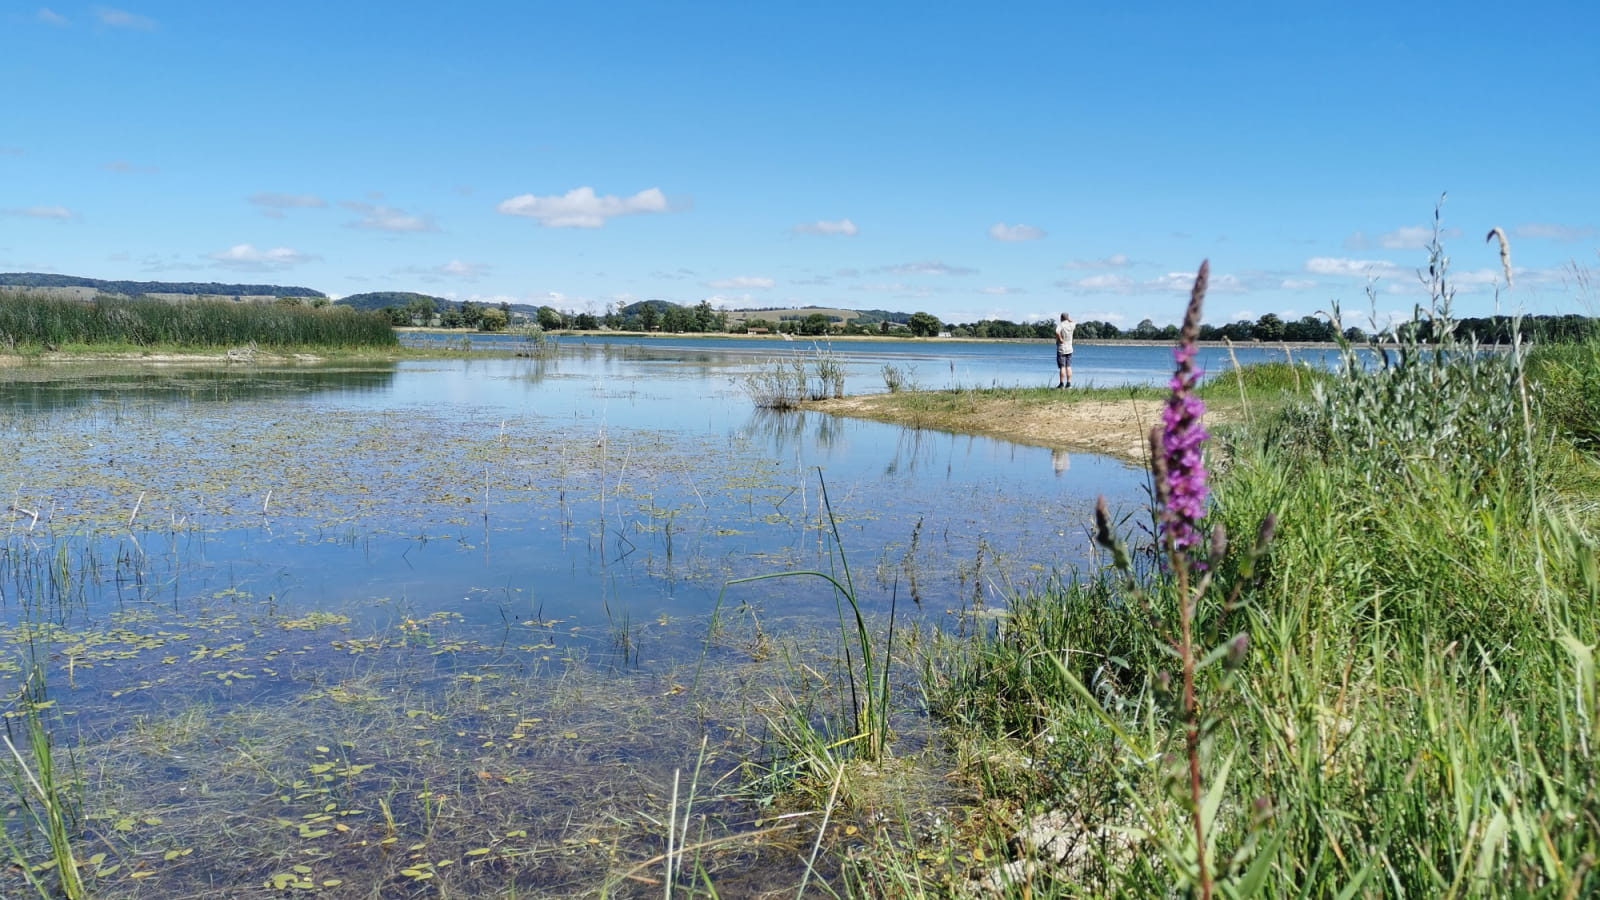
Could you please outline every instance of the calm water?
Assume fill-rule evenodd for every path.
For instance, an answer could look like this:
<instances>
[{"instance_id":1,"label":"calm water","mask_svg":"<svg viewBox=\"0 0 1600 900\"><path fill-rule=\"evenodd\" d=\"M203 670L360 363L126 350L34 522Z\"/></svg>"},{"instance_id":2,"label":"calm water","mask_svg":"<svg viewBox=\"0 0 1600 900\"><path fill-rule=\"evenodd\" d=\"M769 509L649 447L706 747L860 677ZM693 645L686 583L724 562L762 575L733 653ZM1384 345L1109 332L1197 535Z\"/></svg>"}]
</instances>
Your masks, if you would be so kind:
<instances>
[{"instance_id":1,"label":"calm water","mask_svg":"<svg viewBox=\"0 0 1600 900\"><path fill-rule=\"evenodd\" d=\"M806 569L850 575L869 617L958 628L960 611L1002 603L1011 591L1087 561L1094 497L1132 513L1144 498L1143 472L1112 459L815 414L755 411L739 386L747 372L809 345L705 340L567 341L546 358L475 356L359 368L210 369L41 366L14 370L0 389L0 479L7 507L0 556L0 693L13 717L27 667L45 665L56 728L86 766L115 770L85 802L158 848L150 865L194 841L177 823L240 834L240 846L279 847L281 823L326 815L316 789L284 790L336 747L348 757L345 821L378 831L390 812L424 820L437 784L471 770L550 785L542 799L481 789L462 809L535 824L500 835L508 854L565 840L598 791L632 792L616 779L662 783L704 734L748 748L751 706L793 671L826 671L838 649L837 602L818 578L776 578L728 586L729 580ZM849 392L879 392L885 363L910 368L922 386L1044 383L1054 376L1049 345L840 343ZM286 866L255 849L137 882L145 896L174 896L234 877L269 884ZM1170 362L1164 347L1082 347L1075 361L1078 382L1163 382ZM330 845L326 828L299 828L302 849L354 885L400 876L376 843ZM425 852L467 859L488 825L468 817L456 844ZM237 794L198 813L188 799L229 786ZM127 820L135 804L164 812ZM724 618L743 636L719 638Z\"/></svg>"},{"instance_id":2,"label":"calm water","mask_svg":"<svg viewBox=\"0 0 1600 900\"><path fill-rule=\"evenodd\" d=\"M740 387L744 375L781 353L812 352L809 344L697 339L564 341L558 353L537 359L490 357L402 362L377 369L102 370L40 367L0 386L10 534L130 543L194 548L164 555L178 569L161 590L181 602L183 591L263 590L295 610L353 606L372 619L370 598L404 596L407 609L384 616L457 612L469 622L498 624L532 610L590 625L706 617L727 580L795 568L826 568L842 549L869 609L881 611L914 589L925 615L1001 598L1014 586L1087 559L1086 523L1097 495L1131 510L1144 498L1142 472L1118 460L810 413L754 410ZM883 364L913 368L922 386L1027 384L1054 377L1048 344L920 344L886 341L840 343L849 393L880 391ZM1083 347L1074 362L1080 384L1158 383L1167 378L1169 351L1161 347ZM814 603L817 586L772 581L738 588L739 599L770 598L786 614L833 616L831 602ZM831 540L824 488L843 544ZM691 629L675 636L685 653L696 645ZM1226 351L1210 351L1206 365L1225 366ZM83 614L101 613L91 592ZM1270 356L1253 348L1241 363Z\"/></svg>"}]
</instances>

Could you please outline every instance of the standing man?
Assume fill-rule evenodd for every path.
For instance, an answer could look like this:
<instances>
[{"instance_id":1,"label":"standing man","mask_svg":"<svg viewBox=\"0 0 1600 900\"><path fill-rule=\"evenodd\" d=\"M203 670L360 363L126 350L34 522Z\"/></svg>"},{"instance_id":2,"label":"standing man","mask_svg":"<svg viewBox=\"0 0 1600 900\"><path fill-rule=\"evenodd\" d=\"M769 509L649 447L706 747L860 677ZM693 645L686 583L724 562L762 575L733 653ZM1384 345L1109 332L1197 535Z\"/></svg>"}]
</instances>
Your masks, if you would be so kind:
<instances>
[{"instance_id":1,"label":"standing man","mask_svg":"<svg viewBox=\"0 0 1600 900\"><path fill-rule=\"evenodd\" d=\"M1072 375L1071 362L1073 351L1072 341L1076 325L1067 312L1062 312L1055 330L1056 344L1056 358L1058 369L1058 389L1070 388Z\"/></svg>"}]
</instances>

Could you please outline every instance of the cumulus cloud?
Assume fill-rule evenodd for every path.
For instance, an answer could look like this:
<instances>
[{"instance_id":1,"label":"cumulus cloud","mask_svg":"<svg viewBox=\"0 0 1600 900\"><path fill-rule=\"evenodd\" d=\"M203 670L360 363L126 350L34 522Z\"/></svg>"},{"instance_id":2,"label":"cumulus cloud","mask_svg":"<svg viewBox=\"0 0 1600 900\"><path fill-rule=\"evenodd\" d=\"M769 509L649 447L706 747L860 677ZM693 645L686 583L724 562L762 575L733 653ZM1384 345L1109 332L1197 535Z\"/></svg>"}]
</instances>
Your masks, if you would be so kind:
<instances>
[{"instance_id":1,"label":"cumulus cloud","mask_svg":"<svg viewBox=\"0 0 1600 900\"><path fill-rule=\"evenodd\" d=\"M775 283L773 278L761 276L736 276L729 278L714 280L706 282L707 286L720 290L735 289L764 289L773 287Z\"/></svg>"},{"instance_id":2,"label":"cumulus cloud","mask_svg":"<svg viewBox=\"0 0 1600 900\"><path fill-rule=\"evenodd\" d=\"M430 216L410 214L403 210L384 205L353 201L345 201L340 204L344 208L360 213L362 218L350 223L350 227L365 229L395 232L414 232L435 231L437 228Z\"/></svg>"},{"instance_id":3,"label":"cumulus cloud","mask_svg":"<svg viewBox=\"0 0 1600 900\"><path fill-rule=\"evenodd\" d=\"M803 234L855 236L858 232L858 227L851 219L846 218L838 220L820 220L813 222L794 226L793 231Z\"/></svg>"},{"instance_id":4,"label":"cumulus cloud","mask_svg":"<svg viewBox=\"0 0 1600 900\"><path fill-rule=\"evenodd\" d=\"M900 274L962 275L974 274L976 270L962 267L954 266L939 261L919 261L882 267L877 271Z\"/></svg>"},{"instance_id":5,"label":"cumulus cloud","mask_svg":"<svg viewBox=\"0 0 1600 900\"><path fill-rule=\"evenodd\" d=\"M42 23L57 26L66 26L70 24L69 20L64 16L47 7L41 7L35 14L35 20Z\"/></svg>"},{"instance_id":6,"label":"cumulus cloud","mask_svg":"<svg viewBox=\"0 0 1600 900\"><path fill-rule=\"evenodd\" d=\"M989 228L988 233L992 239L1007 242L1014 242L1036 240L1043 238L1046 234L1044 230L1035 226L1025 224L1007 225L1003 223L996 223Z\"/></svg>"},{"instance_id":7,"label":"cumulus cloud","mask_svg":"<svg viewBox=\"0 0 1600 900\"><path fill-rule=\"evenodd\" d=\"M32 218L58 220L62 221L76 219L76 214L66 207L59 205L36 205L27 207L7 209L3 211L7 214Z\"/></svg>"},{"instance_id":8,"label":"cumulus cloud","mask_svg":"<svg viewBox=\"0 0 1600 900\"><path fill-rule=\"evenodd\" d=\"M1328 257L1314 257L1306 261L1305 270L1312 274L1364 277L1371 276L1390 276L1401 272L1400 267L1389 261Z\"/></svg>"},{"instance_id":9,"label":"cumulus cloud","mask_svg":"<svg viewBox=\"0 0 1600 900\"><path fill-rule=\"evenodd\" d=\"M1520 238L1543 239L1566 242L1588 239L1596 235L1596 228L1592 226L1577 226L1554 223L1526 223L1510 229L1512 235Z\"/></svg>"},{"instance_id":10,"label":"cumulus cloud","mask_svg":"<svg viewBox=\"0 0 1600 900\"><path fill-rule=\"evenodd\" d=\"M668 211L668 205L664 194L657 188L649 188L627 197L612 195L597 195L592 187L582 186L561 195L540 196L532 194L523 194L501 201L496 209L503 214L529 217L548 227L600 228L609 219L626 215Z\"/></svg>"},{"instance_id":11,"label":"cumulus cloud","mask_svg":"<svg viewBox=\"0 0 1600 900\"><path fill-rule=\"evenodd\" d=\"M278 271L321 258L284 247L261 250L248 243L240 243L225 250L215 251L205 256L222 267L243 271Z\"/></svg>"},{"instance_id":12,"label":"cumulus cloud","mask_svg":"<svg viewBox=\"0 0 1600 900\"><path fill-rule=\"evenodd\" d=\"M1126 254L1116 253L1101 259L1089 259L1071 260L1063 264L1064 268L1070 269L1089 270L1127 267L1132 262Z\"/></svg>"},{"instance_id":13,"label":"cumulus cloud","mask_svg":"<svg viewBox=\"0 0 1600 900\"><path fill-rule=\"evenodd\" d=\"M104 6L95 6L92 11L100 23L108 27L145 31L155 30L156 22L150 18L123 10Z\"/></svg>"}]
</instances>

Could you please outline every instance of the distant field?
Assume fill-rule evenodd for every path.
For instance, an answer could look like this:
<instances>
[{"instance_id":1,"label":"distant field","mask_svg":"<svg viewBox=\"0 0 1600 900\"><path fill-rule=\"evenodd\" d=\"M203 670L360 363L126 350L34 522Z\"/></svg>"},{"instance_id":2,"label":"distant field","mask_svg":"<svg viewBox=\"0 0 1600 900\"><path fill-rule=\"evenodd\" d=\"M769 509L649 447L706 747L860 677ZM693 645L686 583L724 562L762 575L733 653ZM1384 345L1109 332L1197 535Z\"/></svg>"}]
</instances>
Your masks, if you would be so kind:
<instances>
[{"instance_id":1,"label":"distant field","mask_svg":"<svg viewBox=\"0 0 1600 900\"><path fill-rule=\"evenodd\" d=\"M834 308L807 307L803 308L772 309L768 310L727 310L729 324L739 324L751 319L765 319L776 322L786 318L797 318L802 319L810 315L818 313L835 318L839 321L850 321L861 316L857 310Z\"/></svg>"},{"instance_id":2,"label":"distant field","mask_svg":"<svg viewBox=\"0 0 1600 900\"><path fill-rule=\"evenodd\" d=\"M93 287L81 286L46 286L34 287L15 285L0 285L0 295L11 294L25 294L36 297L45 297L88 301L104 292ZM201 300L222 301L271 301L277 299L271 295L225 295L162 293L144 293L143 297L174 302L185 302Z\"/></svg>"}]
</instances>

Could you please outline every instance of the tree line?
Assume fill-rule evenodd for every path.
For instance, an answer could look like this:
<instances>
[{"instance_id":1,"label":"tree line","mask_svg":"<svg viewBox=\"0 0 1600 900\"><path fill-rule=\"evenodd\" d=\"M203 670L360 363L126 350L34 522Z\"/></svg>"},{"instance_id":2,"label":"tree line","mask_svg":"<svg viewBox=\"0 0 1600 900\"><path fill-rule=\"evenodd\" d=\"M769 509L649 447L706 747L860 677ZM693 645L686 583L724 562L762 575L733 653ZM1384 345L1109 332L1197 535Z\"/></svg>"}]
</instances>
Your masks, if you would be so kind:
<instances>
[{"instance_id":1,"label":"tree line","mask_svg":"<svg viewBox=\"0 0 1600 900\"><path fill-rule=\"evenodd\" d=\"M561 310L544 304L529 314L506 303L453 302L425 295L398 292L364 297L389 300L380 310L395 325L425 325L497 332L511 327L536 325L544 330L595 331L600 330L681 333L785 333L800 336L882 336L999 339L1052 339L1057 322L1047 319L1028 324L993 318L952 325L923 310L909 314L875 311L849 319L820 312L748 318L735 324L726 310L714 309L706 299L691 307L659 299L608 305L602 313ZM1292 343L1328 343L1340 338L1359 343L1383 336L1353 324L1341 329L1326 316L1304 316L1290 321L1269 312L1253 320L1244 319L1220 325L1201 324L1199 338L1204 341ZM1457 318L1456 333L1489 344L1508 344L1519 328L1523 339L1538 342L1580 341L1600 334L1596 319L1575 315L1542 315L1517 318L1506 316ZM1077 322L1076 337L1085 340L1174 341L1180 334L1176 324L1158 325L1147 317L1129 329L1100 319ZM1417 330L1424 341L1432 337L1433 323L1425 318L1415 323L1401 323L1396 329Z\"/></svg>"}]
</instances>

